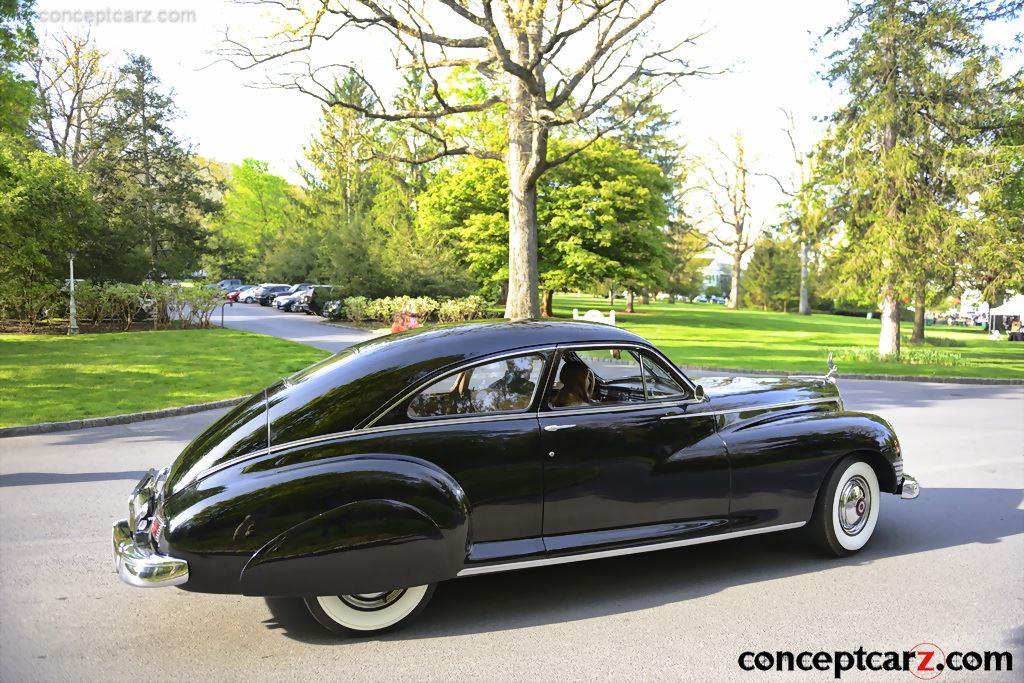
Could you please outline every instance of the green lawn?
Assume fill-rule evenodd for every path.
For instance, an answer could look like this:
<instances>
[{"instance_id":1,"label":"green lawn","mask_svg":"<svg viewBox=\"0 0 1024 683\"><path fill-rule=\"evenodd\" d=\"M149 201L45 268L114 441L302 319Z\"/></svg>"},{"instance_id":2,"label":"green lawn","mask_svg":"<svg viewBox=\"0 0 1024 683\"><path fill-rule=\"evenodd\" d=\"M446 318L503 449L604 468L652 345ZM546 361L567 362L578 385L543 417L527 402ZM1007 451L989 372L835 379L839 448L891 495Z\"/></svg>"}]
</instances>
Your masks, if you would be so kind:
<instances>
[{"instance_id":1,"label":"green lawn","mask_svg":"<svg viewBox=\"0 0 1024 683\"><path fill-rule=\"evenodd\" d=\"M79 335L75 337L40 335L0 335L0 427L103 416L181 406L249 394L325 356L325 352L311 347L266 336L217 328L205 330L179 330Z\"/></svg>"},{"instance_id":2,"label":"green lawn","mask_svg":"<svg viewBox=\"0 0 1024 683\"><path fill-rule=\"evenodd\" d=\"M617 299L615 307L619 325L651 341L679 365L823 373L828 350L835 351L840 374L888 374L924 376L1024 378L1024 343L991 342L979 328L951 328L944 325L927 327L928 344L911 346L904 341L904 363L881 362L874 356L880 324L878 320L821 314L805 317L797 315L746 310L730 310L718 305L653 303L645 306L637 305L635 314L623 314L624 302ZM607 299L566 295L554 298L555 316L571 317L572 308L608 310ZM911 324L904 324L903 333L909 335Z\"/></svg>"}]
</instances>

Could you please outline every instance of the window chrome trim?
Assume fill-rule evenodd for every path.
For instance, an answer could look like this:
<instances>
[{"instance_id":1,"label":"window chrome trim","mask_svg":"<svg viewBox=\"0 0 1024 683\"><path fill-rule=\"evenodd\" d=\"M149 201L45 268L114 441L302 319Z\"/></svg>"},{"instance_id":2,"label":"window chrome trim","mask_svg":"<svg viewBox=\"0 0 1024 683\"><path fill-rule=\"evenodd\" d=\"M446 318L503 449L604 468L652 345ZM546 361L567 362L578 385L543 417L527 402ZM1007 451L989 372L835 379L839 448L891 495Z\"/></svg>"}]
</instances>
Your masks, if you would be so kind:
<instances>
[{"instance_id":1,"label":"window chrome trim","mask_svg":"<svg viewBox=\"0 0 1024 683\"><path fill-rule=\"evenodd\" d=\"M768 527L742 530L672 541L650 543L650 544L552 557L468 567L458 572L456 576L460 577L516 570L634 554L650 552L666 549L688 546L755 535L799 528L804 526L807 522L796 522Z\"/></svg>"},{"instance_id":2,"label":"window chrome trim","mask_svg":"<svg viewBox=\"0 0 1024 683\"><path fill-rule=\"evenodd\" d=\"M670 373L675 375L676 379L682 380L683 384L690 389L691 397L695 392L696 384L692 381L669 359L662 352L652 345L635 342L615 341L617 342L576 342L556 345L559 350L581 348L579 349L594 348L601 349L624 348L650 352L667 366Z\"/></svg>"}]
</instances>

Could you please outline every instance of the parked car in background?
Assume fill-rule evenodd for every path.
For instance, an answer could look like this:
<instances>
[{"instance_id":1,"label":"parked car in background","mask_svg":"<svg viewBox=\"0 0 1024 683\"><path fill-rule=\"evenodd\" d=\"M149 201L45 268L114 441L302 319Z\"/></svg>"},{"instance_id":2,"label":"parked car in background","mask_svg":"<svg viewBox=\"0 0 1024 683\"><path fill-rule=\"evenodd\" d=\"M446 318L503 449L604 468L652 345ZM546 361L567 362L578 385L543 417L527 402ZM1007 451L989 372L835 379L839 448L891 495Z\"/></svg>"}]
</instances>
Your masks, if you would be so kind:
<instances>
[{"instance_id":1,"label":"parked car in background","mask_svg":"<svg viewBox=\"0 0 1024 683\"><path fill-rule=\"evenodd\" d=\"M252 287L252 285L239 285L241 286L234 287L229 291L227 293L226 298L230 301L238 301L241 292Z\"/></svg>"},{"instance_id":2,"label":"parked car in background","mask_svg":"<svg viewBox=\"0 0 1024 683\"><path fill-rule=\"evenodd\" d=\"M238 279L227 279L217 282L212 286L218 288L228 291L232 288L242 285L242 281Z\"/></svg>"},{"instance_id":3,"label":"parked car in background","mask_svg":"<svg viewBox=\"0 0 1024 683\"><path fill-rule=\"evenodd\" d=\"M718 296L711 296L709 299L710 302L715 304L722 305L727 304L728 300L726 297Z\"/></svg>"},{"instance_id":4,"label":"parked car in background","mask_svg":"<svg viewBox=\"0 0 1024 683\"><path fill-rule=\"evenodd\" d=\"M125 583L141 587L177 586L196 592L303 598L314 619L332 632L363 637L397 627L421 612L441 580L674 548L804 527L825 555L845 557L866 546L879 520L882 494L915 499L920 487L905 471L900 444L890 424L875 415L845 410L833 364L824 377L705 377L699 385L644 338L605 324L548 320L476 323L428 328L372 339L344 350L257 393L219 419L187 446L167 469L146 473L128 500L127 518L115 523L112 533L116 572ZM900 530L887 530L890 545Z\"/></svg>"},{"instance_id":5,"label":"parked car in background","mask_svg":"<svg viewBox=\"0 0 1024 683\"><path fill-rule=\"evenodd\" d=\"M292 292L292 287L288 285L272 285L263 288L257 299L261 306L270 306L275 298L280 295Z\"/></svg>"},{"instance_id":6,"label":"parked car in background","mask_svg":"<svg viewBox=\"0 0 1024 683\"><path fill-rule=\"evenodd\" d=\"M278 309L289 312L294 310L296 304L309 290L309 286L305 286L293 292L282 294L276 297L273 302L273 306Z\"/></svg>"},{"instance_id":7,"label":"parked car in background","mask_svg":"<svg viewBox=\"0 0 1024 683\"><path fill-rule=\"evenodd\" d=\"M293 308L294 310L320 316L324 316L324 307L329 302L340 299L341 296L340 289L330 285L314 285L305 291Z\"/></svg>"},{"instance_id":8,"label":"parked car in background","mask_svg":"<svg viewBox=\"0 0 1024 683\"><path fill-rule=\"evenodd\" d=\"M696 296L691 300L695 303L706 303L709 301L708 297L704 294L700 294Z\"/></svg>"},{"instance_id":9,"label":"parked car in background","mask_svg":"<svg viewBox=\"0 0 1024 683\"><path fill-rule=\"evenodd\" d=\"M239 290L236 298L237 302L250 304L256 302L261 286L250 286L250 287Z\"/></svg>"}]
</instances>

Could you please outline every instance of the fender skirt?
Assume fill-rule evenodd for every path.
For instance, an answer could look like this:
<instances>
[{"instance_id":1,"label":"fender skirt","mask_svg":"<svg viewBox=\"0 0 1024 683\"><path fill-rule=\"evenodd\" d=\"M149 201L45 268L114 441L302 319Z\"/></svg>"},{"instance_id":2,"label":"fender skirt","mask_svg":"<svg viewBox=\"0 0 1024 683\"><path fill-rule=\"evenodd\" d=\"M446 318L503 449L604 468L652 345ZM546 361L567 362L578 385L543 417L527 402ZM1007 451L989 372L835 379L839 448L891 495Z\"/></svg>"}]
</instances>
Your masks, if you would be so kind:
<instances>
[{"instance_id":1,"label":"fender skirt","mask_svg":"<svg viewBox=\"0 0 1024 683\"><path fill-rule=\"evenodd\" d=\"M456 576L465 558L465 530L443 530L421 510L398 501L377 499L349 503L319 515L286 531L259 549L242 570L240 581L242 594L266 596L305 596L368 593L435 582ZM459 534L464 538L448 538Z\"/></svg>"}]
</instances>

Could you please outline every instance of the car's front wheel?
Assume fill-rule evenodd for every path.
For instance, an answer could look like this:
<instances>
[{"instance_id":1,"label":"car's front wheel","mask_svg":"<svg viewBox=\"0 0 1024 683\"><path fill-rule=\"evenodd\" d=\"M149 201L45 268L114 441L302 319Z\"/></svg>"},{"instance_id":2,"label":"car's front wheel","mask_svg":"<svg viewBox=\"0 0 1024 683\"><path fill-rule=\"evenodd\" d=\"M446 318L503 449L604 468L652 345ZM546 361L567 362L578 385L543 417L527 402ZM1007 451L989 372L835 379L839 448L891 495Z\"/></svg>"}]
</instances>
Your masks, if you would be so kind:
<instances>
[{"instance_id":1,"label":"car's front wheel","mask_svg":"<svg viewBox=\"0 0 1024 683\"><path fill-rule=\"evenodd\" d=\"M252 304L254 301L253 297L247 297L244 299L244 303L248 304Z\"/></svg>"},{"instance_id":2,"label":"car's front wheel","mask_svg":"<svg viewBox=\"0 0 1024 683\"><path fill-rule=\"evenodd\" d=\"M872 467L866 461L853 457L848 457L839 462L827 478L818 496L811 525L811 532L817 544L828 553L841 557L851 555L864 547L872 535L878 519L880 508L880 492L877 477Z\"/></svg>"},{"instance_id":3,"label":"car's front wheel","mask_svg":"<svg viewBox=\"0 0 1024 683\"><path fill-rule=\"evenodd\" d=\"M434 593L436 583L416 587L372 593L305 598L305 604L312 615L320 624L332 632L353 636L364 636L382 633L403 626L418 615L425 607Z\"/></svg>"}]
</instances>

